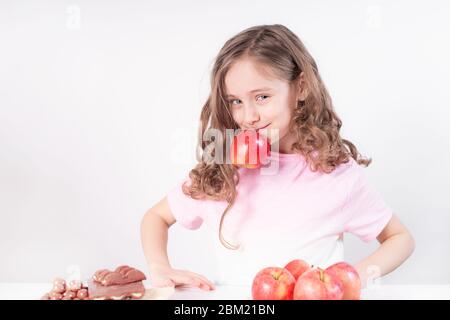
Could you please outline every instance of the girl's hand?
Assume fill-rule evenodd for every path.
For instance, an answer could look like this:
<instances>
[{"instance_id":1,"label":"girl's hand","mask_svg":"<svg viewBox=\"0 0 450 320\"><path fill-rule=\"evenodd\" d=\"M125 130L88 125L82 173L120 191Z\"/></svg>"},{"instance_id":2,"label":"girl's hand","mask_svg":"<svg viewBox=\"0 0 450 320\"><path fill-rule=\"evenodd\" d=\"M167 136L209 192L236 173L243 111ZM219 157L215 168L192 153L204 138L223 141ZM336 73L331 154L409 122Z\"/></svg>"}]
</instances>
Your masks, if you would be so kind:
<instances>
[{"instance_id":1,"label":"girl's hand","mask_svg":"<svg viewBox=\"0 0 450 320\"><path fill-rule=\"evenodd\" d=\"M150 274L149 279L152 285L156 287L164 287L168 286L175 287L181 285L192 285L200 288L207 291L216 289L215 288L214 284L203 276L190 271L184 270L180 270L174 269L168 266L155 266L150 269Z\"/></svg>"}]
</instances>

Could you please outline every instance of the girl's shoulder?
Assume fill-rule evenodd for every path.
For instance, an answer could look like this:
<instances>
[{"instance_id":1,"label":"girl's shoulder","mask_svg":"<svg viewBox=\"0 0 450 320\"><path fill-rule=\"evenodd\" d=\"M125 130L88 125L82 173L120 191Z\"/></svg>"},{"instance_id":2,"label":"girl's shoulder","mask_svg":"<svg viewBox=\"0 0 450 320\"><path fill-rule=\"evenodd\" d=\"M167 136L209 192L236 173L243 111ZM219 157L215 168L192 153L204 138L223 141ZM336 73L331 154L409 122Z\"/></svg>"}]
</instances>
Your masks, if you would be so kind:
<instances>
[{"instance_id":1,"label":"girl's shoulder","mask_svg":"<svg viewBox=\"0 0 450 320\"><path fill-rule=\"evenodd\" d=\"M338 177L346 177L353 176L361 172L362 168L353 157L349 157L348 161L340 164L331 172L332 175Z\"/></svg>"}]
</instances>

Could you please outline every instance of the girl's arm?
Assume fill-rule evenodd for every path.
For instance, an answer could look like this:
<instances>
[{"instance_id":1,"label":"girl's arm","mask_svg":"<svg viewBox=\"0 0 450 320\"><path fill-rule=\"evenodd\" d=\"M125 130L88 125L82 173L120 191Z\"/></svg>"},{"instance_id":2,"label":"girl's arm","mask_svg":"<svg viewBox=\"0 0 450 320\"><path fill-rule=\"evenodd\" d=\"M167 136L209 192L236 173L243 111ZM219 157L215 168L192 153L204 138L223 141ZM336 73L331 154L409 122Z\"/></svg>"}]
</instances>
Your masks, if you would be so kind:
<instances>
[{"instance_id":1,"label":"girl's arm","mask_svg":"<svg viewBox=\"0 0 450 320\"><path fill-rule=\"evenodd\" d=\"M177 270L172 268L169 262L167 253L168 231L169 227L176 222L167 202L167 198L165 197L148 211L144 216L141 223L141 241L145 256L149 267L150 277L149 277L152 284L157 287L168 286L174 286L184 284L188 284L196 286L202 289L209 290L214 289L214 284L201 275L185 270Z\"/></svg>"},{"instance_id":2,"label":"girl's arm","mask_svg":"<svg viewBox=\"0 0 450 320\"><path fill-rule=\"evenodd\" d=\"M354 266L360 274L363 288L367 285L367 280L374 279L385 275L393 271L405 261L412 253L415 247L415 243L411 234L394 214L390 221L379 235L377 239L381 245L375 252Z\"/></svg>"},{"instance_id":3,"label":"girl's arm","mask_svg":"<svg viewBox=\"0 0 450 320\"><path fill-rule=\"evenodd\" d=\"M143 217L141 225L141 241L144 252L149 268L152 269L158 266L163 267L170 267L170 265L167 253L168 231L169 227L175 223L175 219L168 208L166 199L163 199L150 209Z\"/></svg>"}]
</instances>

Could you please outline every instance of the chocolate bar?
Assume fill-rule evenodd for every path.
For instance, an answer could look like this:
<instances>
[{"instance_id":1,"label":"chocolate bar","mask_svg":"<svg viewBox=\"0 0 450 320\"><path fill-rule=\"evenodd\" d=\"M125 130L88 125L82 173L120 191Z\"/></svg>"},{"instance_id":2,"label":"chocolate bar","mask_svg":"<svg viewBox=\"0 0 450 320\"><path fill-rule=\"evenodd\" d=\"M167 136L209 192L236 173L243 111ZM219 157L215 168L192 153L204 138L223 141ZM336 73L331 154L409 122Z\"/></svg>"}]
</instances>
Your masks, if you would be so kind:
<instances>
[{"instance_id":1,"label":"chocolate bar","mask_svg":"<svg viewBox=\"0 0 450 320\"><path fill-rule=\"evenodd\" d=\"M100 270L95 273L93 277L94 282L100 283L101 285L106 286L119 285L123 285L135 282L146 280L146 276L140 271L134 268L125 265L116 268L115 271L112 271L105 269Z\"/></svg>"},{"instance_id":2,"label":"chocolate bar","mask_svg":"<svg viewBox=\"0 0 450 320\"><path fill-rule=\"evenodd\" d=\"M105 286L98 282L94 280L90 280L88 284L89 290L89 300L116 300L135 299L139 299L143 297L145 293L145 288L142 281L134 282L125 284L117 285L113 285Z\"/></svg>"}]
</instances>

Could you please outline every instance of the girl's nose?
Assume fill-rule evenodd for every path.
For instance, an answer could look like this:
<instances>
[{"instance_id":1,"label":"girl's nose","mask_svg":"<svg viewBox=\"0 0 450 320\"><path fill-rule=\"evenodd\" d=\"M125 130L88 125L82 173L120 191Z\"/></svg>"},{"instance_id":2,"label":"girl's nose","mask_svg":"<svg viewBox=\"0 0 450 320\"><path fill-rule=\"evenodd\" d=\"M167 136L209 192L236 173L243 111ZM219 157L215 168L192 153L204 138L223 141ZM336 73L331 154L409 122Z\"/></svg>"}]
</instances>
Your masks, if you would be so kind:
<instances>
[{"instance_id":1,"label":"girl's nose","mask_svg":"<svg viewBox=\"0 0 450 320\"><path fill-rule=\"evenodd\" d=\"M247 126L253 126L254 124L255 123L259 121L259 114L255 107L252 105L246 105L244 108L244 113L245 111L244 117L244 121Z\"/></svg>"}]
</instances>

